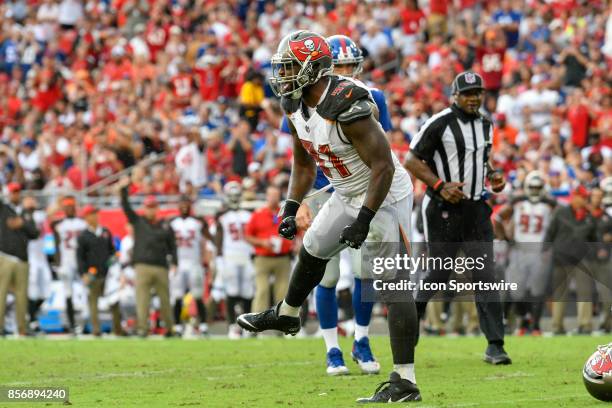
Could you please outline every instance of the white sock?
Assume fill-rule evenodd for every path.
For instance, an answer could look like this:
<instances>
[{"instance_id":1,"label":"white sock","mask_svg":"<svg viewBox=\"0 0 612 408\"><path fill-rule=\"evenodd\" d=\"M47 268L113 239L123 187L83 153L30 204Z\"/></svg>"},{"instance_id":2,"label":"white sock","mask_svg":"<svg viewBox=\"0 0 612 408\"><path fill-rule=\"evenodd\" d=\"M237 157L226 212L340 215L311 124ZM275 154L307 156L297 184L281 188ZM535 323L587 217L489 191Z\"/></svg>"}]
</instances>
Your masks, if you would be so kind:
<instances>
[{"instance_id":1,"label":"white sock","mask_svg":"<svg viewBox=\"0 0 612 408\"><path fill-rule=\"evenodd\" d=\"M414 384L416 384L414 365L415 364L394 364L394 371L398 373L402 379L406 379L410 381Z\"/></svg>"},{"instance_id":2,"label":"white sock","mask_svg":"<svg viewBox=\"0 0 612 408\"><path fill-rule=\"evenodd\" d=\"M368 337L369 331L369 326L363 326L356 324L355 325L355 340L358 341L364 337Z\"/></svg>"},{"instance_id":3,"label":"white sock","mask_svg":"<svg viewBox=\"0 0 612 408\"><path fill-rule=\"evenodd\" d=\"M280 315L290 316L295 317L299 317L300 307L293 307L289 305L283 300L283 301L280 307L279 314Z\"/></svg>"},{"instance_id":4,"label":"white sock","mask_svg":"<svg viewBox=\"0 0 612 408\"><path fill-rule=\"evenodd\" d=\"M325 343L328 353L332 348L336 348L340 349L338 341L338 332L337 327L333 327L335 328L327 329L321 329Z\"/></svg>"}]
</instances>

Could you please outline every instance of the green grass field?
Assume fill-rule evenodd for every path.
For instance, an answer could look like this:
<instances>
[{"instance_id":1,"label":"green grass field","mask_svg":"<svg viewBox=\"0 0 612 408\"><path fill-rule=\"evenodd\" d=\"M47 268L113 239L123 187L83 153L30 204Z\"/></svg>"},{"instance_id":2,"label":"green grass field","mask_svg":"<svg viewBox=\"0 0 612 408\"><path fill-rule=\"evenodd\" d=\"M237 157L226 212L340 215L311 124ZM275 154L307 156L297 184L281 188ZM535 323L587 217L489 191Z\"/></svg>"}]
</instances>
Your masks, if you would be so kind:
<instances>
[{"instance_id":1,"label":"green grass field","mask_svg":"<svg viewBox=\"0 0 612 408\"><path fill-rule=\"evenodd\" d=\"M352 375L332 378L325 375L323 344L322 339L292 339L270 338L235 341L217 339L196 341L168 340L75 340L57 341L37 339L18 341L0 340L0 386L69 386L70 402L77 407L181 407L193 406L214 407L355 407L354 398L369 395L378 383L387 379L391 364L387 337L374 337L372 341L374 350L382 365L383 374L376 376L357 375L356 364L346 361ZM399 404L422 407L587 407L606 406L589 396L582 384L581 367L596 345L610 339L587 337L540 338L508 338L506 347L514 361L514 365L493 367L481 362L481 356L485 343L483 338L430 338L423 338L417 350L417 379L424 400L418 404ZM351 346L350 339L341 339L346 359ZM9 407L25 406L25 403L9 403ZM34 407L46 404L28 403Z\"/></svg>"}]
</instances>

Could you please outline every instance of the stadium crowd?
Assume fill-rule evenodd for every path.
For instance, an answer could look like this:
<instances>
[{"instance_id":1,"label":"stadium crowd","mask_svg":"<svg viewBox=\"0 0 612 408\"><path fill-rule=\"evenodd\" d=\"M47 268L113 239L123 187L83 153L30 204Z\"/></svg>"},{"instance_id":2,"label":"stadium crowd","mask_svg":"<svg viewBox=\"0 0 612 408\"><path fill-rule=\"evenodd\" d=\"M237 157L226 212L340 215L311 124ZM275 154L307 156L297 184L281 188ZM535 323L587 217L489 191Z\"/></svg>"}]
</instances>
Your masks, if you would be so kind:
<instances>
[{"instance_id":1,"label":"stadium crowd","mask_svg":"<svg viewBox=\"0 0 612 408\"><path fill-rule=\"evenodd\" d=\"M130 195L165 195L181 193L196 197L222 194L225 183L238 180L248 194L264 193L268 185L286 187L291 165L291 137L278 131L282 112L265 79L269 75L270 59L281 37L301 27L327 35L346 34L360 44L365 56L363 77L386 93L393 128L388 133L392 148L402 161L412 138L427 119L448 105L451 81L458 72L471 69L482 74L487 89L483 111L495 122L493 160L511 182L493 204L503 204L521 185L528 171L539 170L545 175L548 193L562 198L580 183L591 190L612 173L612 96L610 89L612 66L612 6L603 1L560 0L490 1L471 0L387 1L205 1L117 0L84 2L77 0L14 0L0 4L0 184L6 193L10 182L20 183L25 190L42 190L52 196L61 191L78 191L133 165ZM152 153L161 158L154 167L137 165ZM425 186L415 182L416 200L420 200Z\"/></svg>"}]
</instances>

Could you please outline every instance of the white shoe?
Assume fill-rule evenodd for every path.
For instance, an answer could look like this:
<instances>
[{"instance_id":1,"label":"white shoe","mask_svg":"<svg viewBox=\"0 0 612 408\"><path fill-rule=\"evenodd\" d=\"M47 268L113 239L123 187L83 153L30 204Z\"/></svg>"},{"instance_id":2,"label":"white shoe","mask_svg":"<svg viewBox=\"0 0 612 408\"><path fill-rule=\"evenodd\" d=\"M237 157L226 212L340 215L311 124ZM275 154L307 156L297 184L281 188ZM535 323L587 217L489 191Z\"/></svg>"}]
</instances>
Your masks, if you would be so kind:
<instances>
[{"instance_id":1,"label":"white shoe","mask_svg":"<svg viewBox=\"0 0 612 408\"><path fill-rule=\"evenodd\" d=\"M228 338L231 340L237 340L242 338L242 331L240 327L236 324L233 324L229 326L228 333Z\"/></svg>"},{"instance_id":2,"label":"white shoe","mask_svg":"<svg viewBox=\"0 0 612 408\"><path fill-rule=\"evenodd\" d=\"M326 371L328 375L333 376L343 375L347 375L349 372L348 368L345 365L343 358L342 353L339 349L334 347L327 352L327 367Z\"/></svg>"},{"instance_id":3,"label":"white shoe","mask_svg":"<svg viewBox=\"0 0 612 408\"><path fill-rule=\"evenodd\" d=\"M182 337L185 339L191 339L196 338L195 331L192 325L191 324L187 324L189 325L186 325L182 334Z\"/></svg>"},{"instance_id":4,"label":"white shoe","mask_svg":"<svg viewBox=\"0 0 612 408\"><path fill-rule=\"evenodd\" d=\"M354 361L358 364L363 374L378 374L380 371L380 364L374 357L371 350L368 337L364 337L358 341L354 341L351 356Z\"/></svg>"}]
</instances>

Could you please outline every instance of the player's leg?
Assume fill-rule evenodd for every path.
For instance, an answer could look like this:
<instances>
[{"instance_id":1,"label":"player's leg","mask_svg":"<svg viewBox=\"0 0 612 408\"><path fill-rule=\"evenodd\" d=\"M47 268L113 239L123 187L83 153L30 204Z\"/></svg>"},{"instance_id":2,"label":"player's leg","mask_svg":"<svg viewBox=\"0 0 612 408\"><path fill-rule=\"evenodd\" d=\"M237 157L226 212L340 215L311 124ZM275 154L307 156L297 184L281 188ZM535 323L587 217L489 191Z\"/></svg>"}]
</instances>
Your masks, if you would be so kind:
<instances>
[{"instance_id":1,"label":"player's leg","mask_svg":"<svg viewBox=\"0 0 612 408\"><path fill-rule=\"evenodd\" d=\"M195 301L198 317L197 316L198 327L201 333L207 332L206 317L206 310L203 301L204 274L204 270L201 264L197 263L191 265L188 272L189 278L189 290Z\"/></svg>"},{"instance_id":2,"label":"player's leg","mask_svg":"<svg viewBox=\"0 0 612 408\"><path fill-rule=\"evenodd\" d=\"M42 285L44 264L34 261L29 262L28 301L28 307L29 325L30 329L35 331L38 330L38 323L37 319L38 311L43 302L45 297L43 295L44 290Z\"/></svg>"},{"instance_id":3,"label":"player's leg","mask_svg":"<svg viewBox=\"0 0 612 408\"><path fill-rule=\"evenodd\" d=\"M258 314L249 314L240 316L238 322L244 328L250 331L260 331L274 329L282 331L288 334L296 334L301 328L299 316L300 307L314 288L318 285L324 275L327 261L346 246L339 243L339 239L342 229L356 218L358 210L348 206L335 193L325 204L306 233L303 246L300 251L297 262L293 271L285 299L273 308Z\"/></svg>"},{"instance_id":4,"label":"player's leg","mask_svg":"<svg viewBox=\"0 0 612 408\"><path fill-rule=\"evenodd\" d=\"M228 325L228 338L233 339L238 339L242 337L242 331L236 323L236 309L240 302L240 272L241 266L233 256L226 256L223 263L224 267L222 273L226 296L226 317Z\"/></svg>"},{"instance_id":5,"label":"player's leg","mask_svg":"<svg viewBox=\"0 0 612 408\"><path fill-rule=\"evenodd\" d=\"M510 259L505 278L506 282L517 283L517 290L511 291L508 294L516 314L519 319L519 323L517 332L519 336L526 335L529 328L528 314L530 311L530 305L526 301L529 286L528 283L531 278L532 272L529 262L525 262L526 258L531 259L528 254L529 244L522 244L518 243L510 249Z\"/></svg>"},{"instance_id":6,"label":"player's leg","mask_svg":"<svg viewBox=\"0 0 612 408\"><path fill-rule=\"evenodd\" d=\"M64 287L64 291L66 312L69 325L69 331L74 333L75 329L75 315L73 301L73 283L75 276L75 270L68 265L60 266L59 273L61 279Z\"/></svg>"},{"instance_id":7,"label":"player's leg","mask_svg":"<svg viewBox=\"0 0 612 408\"><path fill-rule=\"evenodd\" d=\"M315 297L316 308L322 333L326 348L326 361L327 367L326 371L329 376L348 374L349 371L344 362L341 349L338 340L338 304L336 294L336 285L338 281L340 273L340 256L338 253L328 261L323 278L316 288Z\"/></svg>"},{"instance_id":8,"label":"player's leg","mask_svg":"<svg viewBox=\"0 0 612 408\"><path fill-rule=\"evenodd\" d=\"M181 316L183 308L183 298L187 289L186 279L187 269L184 264L179 264L174 272L174 273L169 274L169 284L170 300L173 306L174 327L174 331L178 333L182 333Z\"/></svg>"},{"instance_id":9,"label":"player's leg","mask_svg":"<svg viewBox=\"0 0 612 408\"><path fill-rule=\"evenodd\" d=\"M349 248L346 250L350 255L352 273L354 276L354 282L352 300L352 304L355 321L355 330L351 356L354 361L358 364L362 372L368 374L377 374L380 370L380 365L373 355L370 345L369 338L369 326L374 302L370 299L366 299L368 293L372 293L372 280L365 276L366 279L361 279L361 251Z\"/></svg>"},{"instance_id":10,"label":"player's leg","mask_svg":"<svg viewBox=\"0 0 612 408\"><path fill-rule=\"evenodd\" d=\"M421 397L416 384L414 361L418 320L415 302L411 291L407 290L389 291L384 289L380 293L388 308L388 314L387 318L393 362L393 367L387 387L377 389L372 397L360 399L359 402L420 401ZM412 206L412 195L394 204L380 208L372 222L369 235L362 249L362 260L378 257L393 258L397 255L408 255L410 250L407 235L410 230L410 226ZM372 278L386 282L399 282L410 279L408 270L398 270L394 268ZM362 277L367 270L371 270L369 263L363 263L362 270Z\"/></svg>"},{"instance_id":11,"label":"player's leg","mask_svg":"<svg viewBox=\"0 0 612 408\"><path fill-rule=\"evenodd\" d=\"M532 323L531 334L537 336L541 334L540 322L542 315L546 293L551 279L551 265L547 262L543 261L541 254L541 248L538 244L538 248L534 248L534 252L538 252L530 259L533 264L532 269L532 273L529 278L527 285L530 293L530 311Z\"/></svg>"}]
</instances>

